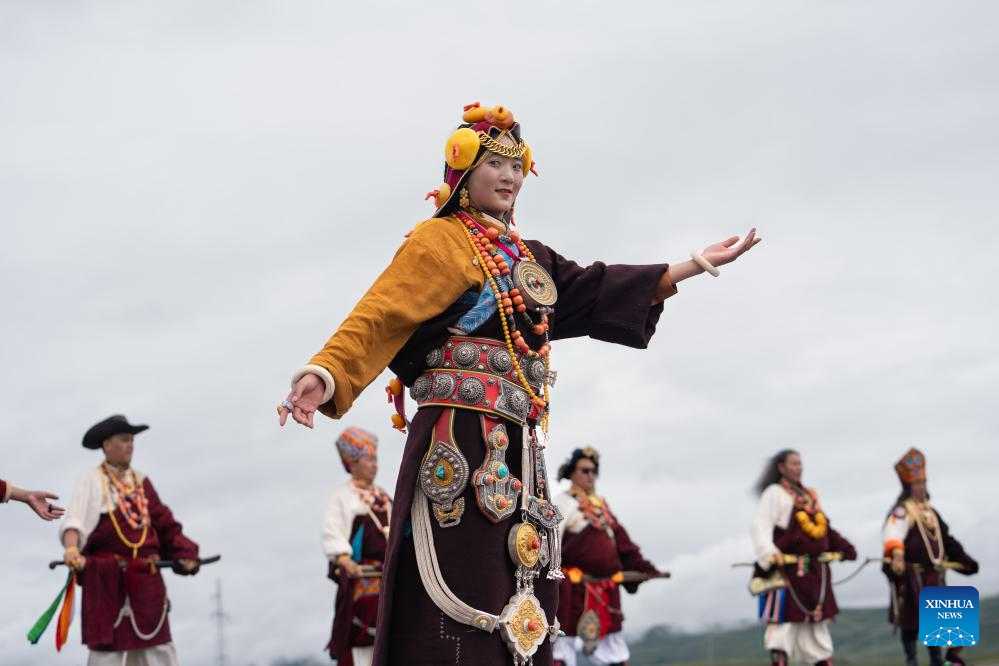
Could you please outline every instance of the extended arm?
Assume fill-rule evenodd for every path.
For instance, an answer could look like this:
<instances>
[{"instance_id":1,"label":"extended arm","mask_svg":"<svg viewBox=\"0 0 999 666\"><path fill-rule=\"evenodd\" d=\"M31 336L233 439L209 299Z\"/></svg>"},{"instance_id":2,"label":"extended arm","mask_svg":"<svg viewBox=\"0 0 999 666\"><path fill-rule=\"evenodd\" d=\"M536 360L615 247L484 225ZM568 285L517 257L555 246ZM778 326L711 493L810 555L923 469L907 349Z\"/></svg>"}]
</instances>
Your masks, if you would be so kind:
<instances>
[{"instance_id":1,"label":"extended arm","mask_svg":"<svg viewBox=\"0 0 999 666\"><path fill-rule=\"evenodd\" d=\"M58 499L58 495L46 491L36 490L26 490L15 486L8 481L0 480L0 503L12 500L26 504L43 520L50 521L62 516L64 512L63 508L54 505L49 502L50 499Z\"/></svg>"},{"instance_id":2,"label":"extended arm","mask_svg":"<svg viewBox=\"0 0 999 666\"><path fill-rule=\"evenodd\" d=\"M700 253L700 257L706 265L694 259L671 265L660 281L652 301L653 305L661 302L676 292L676 285L683 280L703 273L710 268L714 268L734 261L762 240L756 236L756 229L752 228L741 243L736 244L739 240L738 236L731 237L721 242L710 245Z\"/></svg>"},{"instance_id":3,"label":"extended arm","mask_svg":"<svg viewBox=\"0 0 999 666\"><path fill-rule=\"evenodd\" d=\"M296 422L312 428L314 413L318 409L331 418L338 418L346 412L360 393L378 376L421 324L442 312L470 288L481 289L484 278L478 266L473 264L471 250L457 221L449 219L433 219L421 224L403 244L391 262L324 346L294 378L294 387L285 400ZM286 407L279 409L280 424L285 424L289 412Z\"/></svg>"}]
</instances>

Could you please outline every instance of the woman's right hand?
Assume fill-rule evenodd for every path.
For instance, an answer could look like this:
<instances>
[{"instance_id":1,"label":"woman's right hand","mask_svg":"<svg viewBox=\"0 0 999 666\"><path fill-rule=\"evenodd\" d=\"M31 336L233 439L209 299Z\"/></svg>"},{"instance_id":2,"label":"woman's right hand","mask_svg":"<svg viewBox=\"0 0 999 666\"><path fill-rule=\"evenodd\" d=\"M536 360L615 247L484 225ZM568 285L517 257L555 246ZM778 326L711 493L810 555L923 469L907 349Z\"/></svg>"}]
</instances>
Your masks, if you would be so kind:
<instances>
[{"instance_id":1,"label":"woman's right hand","mask_svg":"<svg viewBox=\"0 0 999 666\"><path fill-rule=\"evenodd\" d=\"M315 412L320 405L326 389L324 381L316 375L310 373L302 376L296 383L286 399L294 407L290 412L285 405L279 406L279 422L281 426L285 425L289 412L297 423L313 428L313 421Z\"/></svg>"}]
</instances>

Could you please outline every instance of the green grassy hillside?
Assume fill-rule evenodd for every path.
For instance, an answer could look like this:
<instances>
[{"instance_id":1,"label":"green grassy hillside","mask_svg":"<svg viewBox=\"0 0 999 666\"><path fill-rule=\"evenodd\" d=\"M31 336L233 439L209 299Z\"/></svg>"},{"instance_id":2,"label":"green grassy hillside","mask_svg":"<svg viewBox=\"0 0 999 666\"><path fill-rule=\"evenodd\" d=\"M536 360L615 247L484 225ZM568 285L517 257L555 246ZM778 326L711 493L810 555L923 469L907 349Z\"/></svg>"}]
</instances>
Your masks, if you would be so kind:
<instances>
[{"instance_id":1,"label":"green grassy hillside","mask_svg":"<svg viewBox=\"0 0 999 666\"><path fill-rule=\"evenodd\" d=\"M677 632L665 626L650 629L640 640L630 644L632 656L628 666L770 666L762 642L763 628L755 624L739 628L690 633ZM903 662L899 636L893 636L885 608L842 610L831 628L835 645L835 662L837 666L898 666ZM980 633L984 638L984 646L965 649L964 658L969 664L977 666L999 666L999 595L980 600ZM273 666L320 666L327 661L312 657L274 662ZM928 661L924 650L920 655L920 664L926 665ZM582 666L588 666L589 662L582 655L578 662Z\"/></svg>"},{"instance_id":2,"label":"green grassy hillside","mask_svg":"<svg viewBox=\"0 0 999 666\"><path fill-rule=\"evenodd\" d=\"M763 628L756 625L690 634L673 631L667 627L657 627L649 631L638 641L631 644L632 658L629 666L658 666L666 664L733 666L768 665L762 642ZM835 646L835 660L838 666L853 664L895 666L901 663L902 655L899 637L893 634L884 608L843 610L831 627ZM999 596L982 599L980 610L980 633L983 637L984 645L965 649L964 655L969 664L999 664ZM921 656L921 663L928 663L924 652Z\"/></svg>"}]
</instances>

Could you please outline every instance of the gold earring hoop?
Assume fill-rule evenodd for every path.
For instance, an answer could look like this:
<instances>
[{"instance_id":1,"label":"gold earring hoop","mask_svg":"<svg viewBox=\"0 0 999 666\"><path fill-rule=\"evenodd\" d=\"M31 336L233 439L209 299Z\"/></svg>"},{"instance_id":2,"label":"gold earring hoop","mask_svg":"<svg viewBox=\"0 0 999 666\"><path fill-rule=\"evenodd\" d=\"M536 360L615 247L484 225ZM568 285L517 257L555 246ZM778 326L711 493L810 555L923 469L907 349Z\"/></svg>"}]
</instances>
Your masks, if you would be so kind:
<instances>
[{"instance_id":1,"label":"gold earring hoop","mask_svg":"<svg viewBox=\"0 0 999 666\"><path fill-rule=\"evenodd\" d=\"M459 192L459 204L460 208L465 209L469 207L470 203L467 188L463 186Z\"/></svg>"}]
</instances>

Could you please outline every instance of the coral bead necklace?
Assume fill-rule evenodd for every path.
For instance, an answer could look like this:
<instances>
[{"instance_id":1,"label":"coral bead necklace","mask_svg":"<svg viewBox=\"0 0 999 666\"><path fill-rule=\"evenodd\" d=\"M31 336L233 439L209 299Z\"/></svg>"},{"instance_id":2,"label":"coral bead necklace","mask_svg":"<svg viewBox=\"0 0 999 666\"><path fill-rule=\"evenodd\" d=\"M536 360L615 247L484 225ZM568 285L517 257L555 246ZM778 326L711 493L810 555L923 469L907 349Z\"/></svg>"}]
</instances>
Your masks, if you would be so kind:
<instances>
[{"instance_id":1,"label":"coral bead necklace","mask_svg":"<svg viewBox=\"0 0 999 666\"><path fill-rule=\"evenodd\" d=\"M117 535L124 545L132 550L132 557L137 557L138 550L143 546L147 538L150 521L148 500L145 496L143 485L136 477L133 470L128 470L123 474L125 481L116 476L106 461L102 465L101 482L108 516ZM138 542L132 542L126 537L115 516L116 507L121 513L132 530L143 529ZM115 490L113 499L109 484Z\"/></svg>"},{"instance_id":2,"label":"coral bead necklace","mask_svg":"<svg viewBox=\"0 0 999 666\"><path fill-rule=\"evenodd\" d=\"M548 432L549 403L550 398L548 381L543 381L543 397L537 395L531 386L519 363L515 350L525 356L539 356L544 359L547 377L550 373L550 345L548 315L542 312L540 322L533 321L527 311L527 306L519 290L513 287L509 277L511 272L510 263L500 253L500 234L495 228L485 228L469 215L459 211L456 215L463 224L463 230L475 257L494 295L500 315L500 320L506 345L521 385L527 392L532 400L542 412L541 423L543 432ZM517 327L515 313L520 314L536 336L543 337L544 341L537 351L532 350ZM511 230L507 236L531 262L536 260L516 231ZM504 248L511 262L520 260Z\"/></svg>"}]
</instances>

